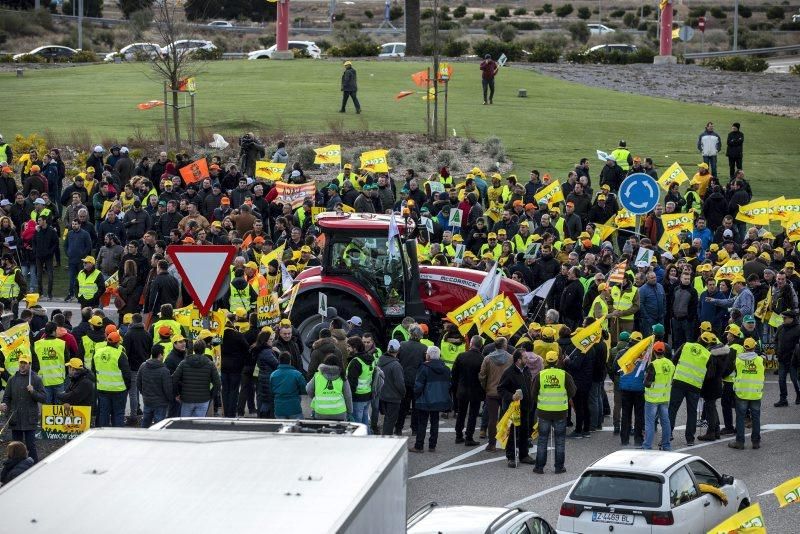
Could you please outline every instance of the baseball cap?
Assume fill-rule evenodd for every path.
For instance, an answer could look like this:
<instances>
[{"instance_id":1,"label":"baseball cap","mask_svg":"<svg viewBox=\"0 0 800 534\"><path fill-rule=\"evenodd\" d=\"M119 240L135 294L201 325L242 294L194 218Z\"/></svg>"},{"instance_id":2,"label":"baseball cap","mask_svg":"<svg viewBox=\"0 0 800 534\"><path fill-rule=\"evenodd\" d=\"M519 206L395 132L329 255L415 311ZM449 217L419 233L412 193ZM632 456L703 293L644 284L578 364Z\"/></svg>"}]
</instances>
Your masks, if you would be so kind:
<instances>
[{"instance_id":1,"label":"baseball cap","mask_svg":"<svg viewBox=\"0 0 800 534\"><path fill-rule=\"evenodd\" d=\"M653 350L658 353L663 353L666 351L666 347L664 343L665 342L657 341L659 342L655 342L653 346Z\"/></svg>"},{"instance_id":2,"label":"baseball cap","mask_svg":"<svg viewBox=\"0 0 800 534\"><path fill-rule=\"evenodd\" d=\"M543 328L541 334L543 338L552 339L556 338L555 337L555 330L551 327L548 326Z\"/></svg>"},{"instance_id":3,"label":"baseball cap","mask_svg":"<svg viewBox=\"0 0 800 534\"><path fill-rule=\"evenodd\" d=\"M123 324L127 325L132 323L132 319L133 315L132 313L125 313L123 316L123 321L122 319Z\"/></svg>"},{"instance_id":4,"label":"baseball cap","mask_svg":"<svg viewBox=\"0 0 800 534\"><path fill-rule=\"evenodd\" d=\"M103 325L103 319L98 316L92 316L88 321L88 323L92 326L98 327Z\"/></svg>"},{"instance_id":5,"label":"baseball cap","mask_svg":"<svg viewBox=\"0 0 800 534\"><path fill-rule=\"evenodd\" d=\"M389 341L387 352L395 352L399 351L400 347L400 343L397 339L393 339Z\"/></svg>"},{"instance_id":6,"label":"baseball cap","mask_svg":"<svg viewBox=\"0 0 800 534\"><path fill-rule=\"evenodd\" d=\"M27 363L31 363L31 356L26 354L23 354L19 356L18 361L19 363L23 363L23 362Z\"/></svg>"},{"instance_id":7,"label":"baseball cap","mask_svg":"<svg viewBox=\"0 0 800 534\"><path fill-rule=\"evenodd\" d=\"M107 335L111 333L112 332L117 331L117 329L116 325L112 324L108 324L110 325L106 325L104 329L104 333Z\"/></svg>"},{"instance_id":8,"label":"baseball cap","mask_svg":"<svg viewBox=\"0 0 800 534\"><path fill-rule=\"evenodd\" d=\"M630 340L635 341L639 341L643 340L642 333L638 331L635 331L630 333Z\"/></svg>"},{"instance_id":9,"label":"baseball cap","mask_svg":"<svg viewBox=\"0 0 800 534\"><path fill-rule=\"evenodd\" d=\"M497 238L497 234L494 232L490 232L487 237L489 239L495 239Z\"/></svg>"},{"instance_id":10,"label":"baseball cap","mask_svg":"<svg viewBox=\"0 0 800 534\"><path fill-rule=\"evenodd\" d=\"M738 325L734 324L730 324L725 328L725 333L728 333L733 335L737 337L741 337L742 333L740 328Z\"/></svg>"},{"instance_id":11,"label":"baseball cap","mask_svg":"<svg viewBox=\"0 0 800 534\"><path fill-rule=\"evenodd\" d=\"M8 206L12 204L8 199L2 199L0 202L0 206Z\"/></svg>"},{"instance_id":12,"label":"baseball cap","mask_svg":"<svg viewBox=\"0 0 800 534\"><path fill-rule=\"evenodd\" d=\"M709 169L709 165L707 163L703 162L698 164L697 167L700 168L708 170Z\"/></svg>"},{"instance_id":13,"label":"baseball cap","mask_svg":"<svg viewBox=\"0 0 800 534\"><path fill-rule=\"evenodd\" d=\"M348 322L349 322L355 326L361 326L362 324L362 320L361 318L357 316L354 316L350 318Z\"/></svg>"},{"instance_id":14,"label":"baseball cap","mask_svg":"<svg viewBox=\"0 0 800 534\"><path fill-rule=\"evenodd\" d=\"M701 322L700 327L701 332L709 332L712 330L712 326L710 322L708 321L705 321Z\"/></svg>"},{"instance_id":15,"label":"baseball cap","mask_svg":"<svg viewBox=\"0 0 800 534\"><path fill-rule=\"evenodd\" d=\"M290 319L286 318L284 318L279 322L279 326L284 327L292 327L292 323Z\"/></svg>"},{"instance_id":16,"label":"baseball cap","mask_svg":"<svg viewBox=\"0 0 800 534\"><path fill-rule=\"evenodd\" d=\"M71 358L66 364L67 367L70 367L74 369L82 369L83 367L83 361L78 358Z\"/></svg>"},{"instance_id":17,"label":"baseball cap","mask_svg":"<svg viewBox=\"0 0 800 534\"><path fill-rule=\"evenodd\" d=\"M600 283L598 287L598 291L604 291L609 289L608 284L604 283Z\"/></svg>"},{"instance_id":18,"label":"baseball cap","mask_svg":"<svg viewBox=\"0 0 800 534\"><path fill-rule=\"evenodd\" d=\"M653 334L660 335L664 335L665 331L665 329L663 325L659 323L657 323L653 325L651 331L652 329Z\"/></svg>"},{"instance_id":19,"label":"baseball cap","mask_svg":"<svg viewBox=\"0 0 800 534\"><path fill-rule=\"evenodd\" d=\"M752 323L754 324L756 322L754 316L752 315L747 315L743 317L743 323Z\"/></svg>"},{"instance_id":20,"label":"baseball cap","mask_svg":"<svg viewBox=\"0 0 800 534\"><path fill-rule=\"evenodd\" d=\"M107 338L108 342L113 343L118 343L121 341L121 337L118 331L115 330L107 335Z\"/></svg>"},{"instance_id":21,"label":"baseball cap","mask_svg":"<svg viewBox=\"0 0 800 534\"><path fill-rule=\"evenodd\" d=\"M241 319L242 318L246 318L247 314L247 310L243 307L239 307L234 310L234 314L237 318Z\"/></svg>"},{"instance_id":22,"label":"baseball cap","mask_svg":"<svg viewBox=\"0 0 800 534\"><path fill-rule=\"evenodd\" d=\"M703 332L700 337L701 341L702 341L709 344L715 344L719 343L719 341L716 335L710 332Z\"/></svg>"},{"instance_id":23,"label":"baseball cap","mask_svg":"<svg viewBox=\"0 0 800 534\"><path fill-rule=\"evenodd\" d=\"M42 205L46 204L45 200L41 198L38 198L34 200L34 204L41 205Z\"/></svg>"},{"instance_id":24,"label":"baseball cap","mask_svg":"<svg viewBox=\"0 0 800 534\"><path fill-rule=\"evenodd\" d=\"M166 325L164 325L159 328L158 332L160 337L166 337L171 336L173 332L171 327Z\"/></svg>"},{"instance_id":25,"label":"baseball cap","mask_svg":"<svg viewBox=\"0 0 800 534\"><path fill-rule=\"evenodd\" d=\"M96 264L96 261L94 257L92 256L87 256L82 259L83 264L84 263L87 263Z\"/></svg>"},{"instance_id":26,"label":"baseball cap","mask_svg":"<svg viewBox=\"0 0 800 534\"><path fill-rule=\"evenodd\" d=\"M558 353L555 351L548 351L545 356L545 361L549 363L554 363L558 361Z\"/></svg>"},{"instance_id":27,"label":"baseball cap","mask_svg":"<svg viewBox=\"0 0 800 534\"><path fill-rule=\"evenodd\" d=\"M257 269L259 268L257 263L255 262L251 260L252 261L248 261L245 265L246 268Z\"/></svg>"},{"instance_id":28,"label":"baseball cap","mask_svg":"<svg viewBox=\"0 0 800 534\"><path fill-rule=\"evenodd\" d=\"M784 264L784 268L794 268L795 266L794 262L790 261L788 261Z\"/></svg>"},{"instance_id":29,"label":"baseball cap","mask_svg":"<svg viewBox=\"0 0 800 534\"><path fill-rule=\"evenodd\" d=\"M300 252L303 253L310 253L312 252L311 248L307 245L305 245L301 247Z\"/></svg>"},{"instance_id":30,"label":"baseball cap","mask_svg":"<svg viewBox=\"0 0 800 534\"><path fill-rule=\"evenodd\" d=\"M757 344L755 340L752 338L746 338L743 343L743 347L747 350L751 350L755 348Z\"/></svg>"},{"instance_id":31,"label":"baseball cap","mask_svg":"<svg viewBox=\"0 0 800 534\"><path fill-rule=\"evenodd\" d=\"M622 341L628 341L630 338L630 333L626 331L624 331L619 334L619 340Z\"/></svg>"}]
</instances>

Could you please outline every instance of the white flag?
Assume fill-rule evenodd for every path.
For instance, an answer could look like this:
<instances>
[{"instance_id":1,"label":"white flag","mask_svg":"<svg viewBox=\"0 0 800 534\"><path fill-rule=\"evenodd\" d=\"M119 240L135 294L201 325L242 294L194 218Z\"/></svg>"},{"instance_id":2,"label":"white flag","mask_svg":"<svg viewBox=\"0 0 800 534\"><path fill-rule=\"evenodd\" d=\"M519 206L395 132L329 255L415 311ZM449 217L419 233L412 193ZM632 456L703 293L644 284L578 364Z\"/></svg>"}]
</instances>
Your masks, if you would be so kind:
<instances>
[{"instance_id":1,"label":"white flag","mask_svg":"<svg viewBox=\"0 0 800 534\"><path fill-rule=\"evenodd\" d=\"M596 150L598 159L603 162L607 161L608 158L609 160L609 155L606 153L600 150Z\"/></svg>"},{"instance_id":2,"label":"white flag","mask_svg":"<svg viewBox=\"0 0 800 534\"><path fill-rule=\"evenodd\" d=\"M492 269L486 276L478 288L477 293L483 300L484 304L498 295L502 275L495 262L492 267Z\"/></svg>"},{"instance_id":3,"label":"white flag","mask_svg":"<svg viewBox=\"0 0 800 534\"><path fill-rule=\"evenodd\" d=\"M635 267L649 267L651 263L654 252L646 248L640 248L637 254L635 262Z\"/></svg>"},{"instance_id":4,"label":"white flag","mask_svg":"<svg viewBox=\"0 0 800 534\"><path fill-rule=\"evenodd\" d=\"M506 65L508 59L506 55L504 54L505 53L501 54L497 61L498 65L502 67Z\"/></svg>"},{"instance_id":5,"label":"white flag","mask_svg":"<svg viewBox=\"0 0 800 534\"><path fill-rule=\"evenodd\" d=\"M282 288L283 292L289 291L292 287L293 283L293 279L283 262L280 263L281 271L281 280Z\"/></svg>"},{"instance_id":6,"label":"white flag","mask_svg":"<svg viewBox=\"0 0 800 534\"><path fill-rule=\"evenodd\" d=\"M389 242L388 247L389 256L392 257L396 256L398 254L395 237L399 236L399 230L397 225L396 220L395 212L393 210L391 216L388 233L388 238Z\"/></svg>"},{"instance_id":7,"label":"white flag","mask_svg":"<svg viewBox=\"0 0 800 534\"><path fill-rule=\"evenodd\" d=\"M522 297L521 304L523 307L527 307L531 303L535 297L546 299L551 291L554 284L555 278L551 278L529 293Z\"/></svg>"}]
</instances>

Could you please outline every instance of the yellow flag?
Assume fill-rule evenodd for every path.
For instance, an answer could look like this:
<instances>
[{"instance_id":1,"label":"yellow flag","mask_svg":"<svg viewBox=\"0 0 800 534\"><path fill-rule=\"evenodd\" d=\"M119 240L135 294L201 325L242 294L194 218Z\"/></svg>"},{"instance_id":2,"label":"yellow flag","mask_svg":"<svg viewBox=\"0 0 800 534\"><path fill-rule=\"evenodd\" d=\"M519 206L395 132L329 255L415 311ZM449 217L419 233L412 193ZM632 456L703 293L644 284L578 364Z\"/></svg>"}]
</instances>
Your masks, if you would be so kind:
<instances>
[{"instance_id":1,"label":"yellow flag","mask_svg":"<svg viewBox=\"0 0 800 534\"><path fill-rule=\"evenodd\" d=\"M174 320L187 329L191 329L192 323L192 311L194 308L194 304L188 304L190 305L177 309L173 310L173 316Z\"/></svg>"},{"instance_id":2,"label":"yellow flag","mask_svg":"<svg viewBox=\"0 0 800 534\"><path fill-rule=\"evenodd\" d=\"M584 354L595 344L601 340L602 332L602 326L606 316L603 316L587 327L578 329L572 334L571 339L573 345Z\"/></svg>"},{"instance_id":3,"label":"yellow flag","mask_svg":"<svg viewBox=\"0 0 800 534\"><path fill-rule=\"evenodd\" d=\"M618 228L633 228L635 225L635 221L636 217L634 214L623 208L614 216L614 225Z\"/></svg>"},{"instance_id":4,"label":"yellow flag","mask_svg":"<svg viewBox=\"0 0 800 534\"><path fill-rule=\"evenodd\" d=\"M501 293L488 302L472 316L472 320L480 332L481 325L482 325L494 315L498 311L502 311L504 304L504 295Z\"/></svg>"},{"instance_id":5,"label":"yellow flag","mask_svg":"<svg viewBox=\"0 0 800 534\"><path fill-rule=\"evenodd\" d=\"M255 176L258 178L262 178L270 180L280 180L283 175L285 169L286 163L275 163L268 161L256 161Z\"/></svg>"},{"instance_id":6,"label":"yellow flag","mask_svg":"<svg viewBox=\"0 0 800 534\"><path fill-rule=\"evenodd\" d=\"M675 28L672 32L672 40L679 40L680 38L679 34L680 30L677 28Z\"/></svg>"},{"instance_id":7,"label":"yellow flag","mask_svg":"<svg viewBox=\"0 0 800 534\"><path fill-rule=\"evenodd\" d=\"M118 272L116 272L104 280L107 289L117 289L119 286L119 281Z\"/></svg>"},{"instance_id":8,"label":"yellow flag","mask_svg":"<svg viewBox=\"0 0 800 534\"><path fill-rule=\"evenodd\" d=\"M497 306L493 306L494 313L481 322L479 326L480 333L488 336L495 340L498 337L500 328L507 327L512 337L520 328L524 327L524 320L507 296L501 294L497 296L502 298L502 307Z\"/></svg>"},{"instance_id":9,"label":"yellow flag","mask_svg":"<svg viewBox=\"0 0 800 534\"><path fill-rule=\"evenodd\" d=\"M669 252L674 255L678 254L680 247L680 240L678 236L678 232L672 232L664 231L657 245L660 248L665 251Z\"/></svg>"},{"instance_id":10,"label":"yellow flag","mask_svg":"<svg viewBox=\"0 0 800 534\"><path fill-rule=\"evenodd\" d=\"M767 532L762 512L759 504L756 503L735 514L726 520L709 530L707 534L728 534L732 533L741 534L766 534Z\"/></svg>"},{"instance_id":11,"label":"yellow flag","mask_svg":"<svg viewBox=\"0 0 800 534\"><path fill-rule=\"evenodd\" d=\"M736 220L755 225L768 225L770 221L770 201L757 201L740 207L736 217Z\"/></svg>"},{"instance_id":12,"label":"yellow flag","mask_svg":"<svg viewBox=\"0 0 800 534\"><path fill-rule=\"evenodd\" d=\"M361 163L360 169L376 173L385 173L389 172L388 159L388 150L384 149L379 149L377 150L363 152L360 159Z\"/></svg>"},{"instance_id":13,"label":"yellow flag","mask_svg":"<svg viewBox=\"0 0 800 534\"><path fill-rule=\"evenodd\" d=\"M106 215L109 209L113 206L114 202L114 201L107 200L103 202L103 205L101 214L101 218L105 218Z\"/></svg>"},{"instance_id":14,"label":"yellow flag","mask_svg":"<svg viewBox=\"0 0 800 534\"><path fill-rule=\"evenodd\" d=\"M341 145L328 145L323 147L315 149L315 157L314 164L337 165L341 165Z\"/></svg>"},{"instance_id":15,"label":"yellow flag","mask_svg":"<svg viewBox=\"0 0 800 534\"><path fill-rule=\"evenodd\" d=\"M744 279L743 263L744 263L742 259L734 260L733 259L727 261L723 266L719 268L715 274L715 281L726 280L734 281L739 278Z\"/></svg>"},{"instance_id":16,"label":"yellow flag","mask_svg":"<svg viewBox=\"0 0 800 534\"><path fill-rule=\"evenodd\" d=\"M763 321L771 311L772 299L772 293L771 289L768 289L765 298L757 303L754 315Z\"/></svg>"},{"instance_id":17,"label":"yellow flag","mask_svg":"<svg viewBox=\"0 0 800 534\"><path fill-rule=\"evenodd\" d=\"M261 264L266 267L273 260L281 261L283 254L285 244L282 244L267 254L261 255Z\"/></svg>"},{"instance_id":18,"label":"yellow flag","mask_svg":"<svg viewBox=\"0 0 800 534\"><path fill-rule=\"evenodd\" d=\"M669 231L677 233L681 231L686 231L691 232L694 224L694 218L692 214L686 213L676 213L668 214L664 213L661 217L665 231L665 233Z\"/></svg>"},{"instance_id":19,"label":"yellow flag","mask_svg":"<svg viewBox=\"0 0 800 534\"><path fill-rule=\"evenodd\" d=\"M770 217L771 221L778 221L783 225L800 216L800 198L787 199L782 196L774 200L770 201Z\"/></svg>"},{"instance_id":20,"label":"yellow flag","mask_svg":"<svg viewBox=\"0 0 800 534\"><path fill-rule=\"evenodd\" d=\"M280 312L279 301L277 295L274 293L270 293L258 297L257 304L258 323L260 327L267 326L273 327L277 326L281 319Z\"/></svg>"},{"instance_id":21,"label":"yellow flag","mask_svg":"<svg viewBox=\"0 0 800 534\"><path fill-rule=\"evenodd\" d=\"M772 490L778 500L780 507L784 507L790 504L800 501L800 477L796 477L781 484Z\"/></svg>"},{"instance_id":22,"label":"yellow flag","mask_svg":"<svg viewBox=\"0 0 800 534\"><path fill-rule=\"evenodd\" d=\"M477 312L483 308L483 303L481 298L478 294L459 307L447 314L447 318L457 327L462 335L467 335L472 324L472 318Z\"/></svg>"},{"instance_id":23,"label":"yellow flag","mask_svg":"<svg viewBox=\"0 0 800 534\"><path fill-rule=\"evenodd\" d=\"M553 180L550 184L543 188L533 196L537 203L537 204L543 200L547 202L548 206L560 202L564 201L563 193L560 182L557 180Z\"/></svg>"},{"instance_id":24,"label":"yellow flag","mask_svg":"<svg viewBox=\"0 0 800 534\"><path fill-rule=\"evenodd\" d=\"M5 353L21 346L25 346L30 347L30 327L28 322L23 322L4 331L0 332L0 349ZM28 355L30 352L28 349Z\"/></svg>"},{"instance_id":25,"label":"yellow flag","mask_svg":"<svg viewBox=\"0 0 800 534\"><path fill-rule=\"evenodd\" d=\"M637 360L644 357L654 341L654 337L652 335L641 340L627 349L625 353L618 358L618 365L624 374L629 374L635 369Z\"/></svg>"},{"instance_id":26,"label":"yellow flag","mask_svg":"<svg viewBox=\"0 0 800 534\"><path fill-rule=\"evenodd\" d=\"M596 226L596 231L600 231L600 237L601 241L606 241L616 230L615 226L610 225L602 224L597 223Z\"/></svg>"},{"instance_id":27,"label":"yellow flag","mask_svg":"<svg viewBox=\"0 0 800 534\"><path fill-rule=\"evenodd\" d=\"M659 185L663 190L668 191L669 187L672 183L678 183L679 185L689 180L688 176L677 162L674 163L662 173L658 180Z\"/></svg>"}]
</instances>

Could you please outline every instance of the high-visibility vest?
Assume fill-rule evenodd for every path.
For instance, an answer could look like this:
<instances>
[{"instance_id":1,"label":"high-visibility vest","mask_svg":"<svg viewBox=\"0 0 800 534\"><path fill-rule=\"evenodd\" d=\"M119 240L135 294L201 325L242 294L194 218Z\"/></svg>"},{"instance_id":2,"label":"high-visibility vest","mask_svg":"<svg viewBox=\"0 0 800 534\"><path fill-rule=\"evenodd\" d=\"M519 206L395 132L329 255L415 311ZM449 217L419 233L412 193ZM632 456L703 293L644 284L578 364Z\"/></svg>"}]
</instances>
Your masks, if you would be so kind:
<instances>
[{"instance_id":1,"label":"high-visibility vest","mask_svg":"<svg viewBox=\"0 0 800 534\"><path fill-rule=\"evenodd\" d=\"M6 159L8 152L8 146L10 146L6 143L2 143L4 144L0 144L0 161L5 161L9 164L11 163L10 161L6 161Z\"/></svg>"},{"instance_id":2,"label":"high-visibility vest","mask_svg":"<svg viewBox=\"0 0 800 534\"><path fill-rule=\"evenodd\" d=\"M764 359L760 356L756 355L753 359L747 360L737 357L736 362L736 375L733 386L736 397L745 400L760 400L763 395L763 387L765 379Z\"/></svg>"},{"instance_id":3,"label":"high-visibility vest","mask_svg":"<svg viewBox=\"0 0 800 534\"><path fill-rule=\"evenodd\" d=\"M492 250L488 243L481 246L480 253L481 257L484 253L488 252L492 253L494 260L498 260L502 252L502 245L498 242Z\"/></svg>"},{"instance_id":4,"label":"high-visibility vest","mask_svg":"<svg viewBox=\"0 0 800 534\"><path fill-rule=\"evenodd\" d=\"M662 357L651 361L655 372L655 377L653 382L650 387L645 387L645 401L652 404L661 404L668 403L670 399L672 378L675 371L675 365L667 358Z\"/></svg>"},{"instance_id":5,"label":"high-visibility vest","mask_svg":"<svg viewBox=\"0 0 800 534\"><path fill-rule=\"evenodd\" d=\"M250 287L246 286L243 290L239 291L230 283L229 304L229 310L234 311L238 308L244 308L245 310L249 310L251 306L250 297Z\"/></svg>"},{"instance_id":6,"label":"high-visibility vest","mask_svg":"<svg viewBox=\"0 0 800 534\"><path fill-rule=\"evenodd\" d=\"M456 253L456 249L454 245L452 244L448 244L450 245L442 245L441 248L442 253L444 253L447 257L451 258L451 259L455 257Z\"/></svg>"},{"instance_id":7,"label":"high-visibility vest","mask_svg":"<svg viewBox=\"0 0 800 534\"><path fill-rule=\"evenodd\" d=\"M551 220L551 224L555 227L559 234L559 238L562 240L566 238L564 231L564 223L565 219L559 216L555 222Z\"/></svg>"},{"instance_id":8,"label":"high-visibility vest","mask_svg":"<svg viewBox=\"0 0 800 534\"><path fill-rule=\"evenodd\" d=\"M460 353L464 351L464 343L458 344L443 341L440 345L441 359L449 369L452 369L455 360Z\"/></svg>"},{"instance_id":9,"label":"high-visibility vest","mask_svg":"<svg viewBox=\"0 0 800 534\"><path fill-rule=\"evenodd\" d=\"M95 268L88 276L84 270L80 271L77 276L78 288L78 297L88 300L92 300L98 292L97 279L101 274L99 270Z\"/></svg>"},{"instance_id":10,"label":"high-visibility vest","mask_svg":"<svg viewBox=\"0 0 800 534\"><path fill-rule=\"evenodd\" d=\"M417 255L419 260L422 261L428 260L430 255L430 244L424 244L417 242Z\"/></svg>"},{"instance_id":11,"label":"high-visibility vest","mask_svg":"<svg viewBox=\"0 0 800 534\"><path fill-rule=\"evenodd\" d=\"M403 338L403 341L408 341L410 336L408 331L401 324L396 326L393 330L391 335L392 339L395 339L395 335L398 334Z\"/></svg>"},{"instance_id":12,"label":"high-visibility vest","mask_svg":"<svg viewBox=\"0 0 800 534\"><path fill-rule=\"evenodd\" d=\"M712 355L706 348L697 343L687 342L683 346L674 375L674 380L682 381L699 389L701 388L706 374L708 358Z\"/></svg>"},{"instance_id":13,"label":"high-visibility vest","mask_svg":"<svg viewBox=\"0 0 800 534\"><path fill-rule=\"evenodd\" d=\"M257 272L250 281L250 285L256 293L260 296L266 296L269 292L267 279L264 276Z\"/></svg>"},{"instance_id":14,"label":"high-visibility vest","mask_svg":"<svg viewBox=\"0 0 800 534\"><path fill-rule=\"evenodd\" d=\"M706 289L706 284L704 279L700 276L695 276L693 282L694 287L697 292L698 296L702 294Z\"/></svg>"},{"instance_id":15,"label":"high-visibility vest","mask_svg":"<svg viewBox=\"0 0 800 534\"><path fill-rule=\"evenodd\" d=\"M371 365L367 365L360 357L354 357L348 364L348 370L353 361L358 361L361 366L361 372L357 379L357 384L355 394L362 395L372 393L372 379L375 365L377 361L373 359L373 363Z\"/></svg>"},{"instance_id":16,"label":"high-visibility vest","mask_svg":"<svg viewBox=\"0 0 800 534\"><path fill-rule=\"evenodd\" d=\"M176 320L172 319L160 319L153 324L153 343L158 343L161 339L159 334L159 330L161 326L166 326L170 327L172 331L172 335L170 337L171 341L173 339L182 333L182 328L180 324ZM166 351L165 354L169 354Z\"/></svg>"},{"instance_id":17,"label":"high-visibility vest","mask_svg":"<svg viewBox=\"0 0 800 534\"><path fill-rule=\"evenodd\" d=\"M565 371L557 368L548 368L543 370L539 374L540 384L539 393L537 399L537 409L541 411L564 411L568 409L568 398L566 386Z\"/></svg>"},{"instance_id":18,"label":"high-visibility vest","mask_svg":"<svg viewBox=\"0 0 800 534\"><path fill-rule=\"evenodd\" d=\"M356 174L351 171L349 179L350 182L357 191L361 191L361 186L358 181ZM344 173L342 172L337 175L336 180L339 186L340 190L343 188L344 178Z\"/></svg>"},{"instance_id":19,"label":"high-visibility vest","mask_svg":"<svg viewBox=\"0 0 800 534\"><path fill-rule=\"evenodd\" d=\"M108 392L121 392L126 390L124 380L118 363L122 353L122 348L107 345L96 351L94 361L97 379L97 390Z\"/></svg>"},{"instance_id":20,"label":"high-visibility vest","mask_svg":"<svg viewBox=\"0 0 800 534\"><path fill-rule=\"evenodd\" d=\"M631 153L626 148L618 147L610 155L616 160L617 164L622 170L627 171L631 168L628 162L628 157Z\"/></svg>"},{"instance_id":21,"label":"high-visibility vest","mask_svg":"<svg viewBox=\"0 0 800 534\"><path fill-rule=\"evenodd\" d=\"M314 388L315 396L311 403L312 410L318 415L341 415L346 413L346 404L343 392L344 382L340 377L330 382L321 372L317 371L314 377Z\"/></svg>"},{"instance_id":22,"label":"high-visibility vest","mask_svg":"<svg viewBox=\"0 0 800 534\"><path fill-rule=\"evenodd\" d=\"M155 188L151 188L142 200L142 206L148 206L149 204L149 197L153 196L157 196L157 192ZM88 191L88 186L87 189Z\"/></svg>"},{"instance_id":23,"label":"high-visibility vest","mask_svg":"<svg viewBox=\"0 0 800 534\"><path fill-rule=\"evenodd\" d=\"M729 344L729 348L735 351L737 356L744 352L744 347L740 344L733 343L735 344ZM733 383L736 375L735 368L731 373L723 378L723 382Z\"/></svg>"},{"instance_id":24,"label":"high-visibility vest","mask_svg":"<svg viewBox=\"0 0 800 534\"><path fill-rule=\"evenodd\" d=\"M44 217L48 222L52 213L49 208L44 208L39 212L33 210L30 215L31 220L37 221L39 217Z\"/></svg>"},{"instance_id":25,"label":"high-visibility vest","mask_svg":"<svg viewBox=\"0 0 800 534\"><path fill-rule=\"evenodd\" d=\"M607 316L608 312L608 306L602 296L598 295L593 301L589 311L589 316L598 319ZM600 315L596 315L595 309L597 304L599 304L601 309ZM603 329L607 328L607 319L603 319Z\"/></svg>"},{"instance_id":26,"label":"high-visibility vest","mask_svg":"<svg viewBox=\"0 0 800 534\"><path fill-rule=\"evenodd\" d=\"M516 234L513 238L512 243L516 252L520 252L525 253L530 245L534 242L533 237L530 233L526 238L522 238L521 234Z\"/></svg>"},{"instance_id":27,"label":"high-visibility vest","mask_svg":"<svg viewBox=\"0 0 800 534\"><path fill-rule=\"evenodd\" d=\"M301 206L295 210L295 214L297 215L299 225L301 229L303 228L306 217L307 216L305 211L303 207Z\"/></svg>"},{"instance_id":28,"label":"high-visibility vest","mask_svg":"<svg viewBox=\"0 0 800 534\"><path fill-rule=\"evenodd\" d=\"M170 339L166 340L162 340L160 339L156 344L162 345L164 348L164 353L165 357L172 351L173 347L173 344Z\"/></svg>"},{"instance_id":29,"label":"high-visibility vest","mask_svg":"<svg viewBox=\"0 0 800 534\"><path fill-rule=\"evenodd\" d=\"M614 301L614 306L616 310L623 312L631 308L638 290L635 286L631 286L628 290L623 291L620 287L614 286L611 290L612 297ZM634 315L630 314L619 317L623 320L634 320Z\"/></svg>"},{"instance_id":30,"label":"high-visibility vest","mask_svg":"<svg viewBox=\"0 0 800 534\"><path fill-rule=\"evenodd\" d=\"M687 214L693 207L698 213L702 208L702 203L700 195L695 191L690 190L686 193L685 197L686 201L686 210Z\"/></svg>"},{"instance_id":31,"label":"high-visibility vest","mask_svg":"<svg viewBox=\"0 0 800 534\"><path fill-rule=\"evenodd\" d=\"M422 338L418 341L427 347L434 346L434 344L431 340L424 338Z\"/></svg>"},{"instance_id":32,"label":"high-visibility vest","mask_svg":"<svg viewBox=\"0 0 800 534\"><path fill-rule=\"evenodd\" d=\"M34 344L34 349L39 362L39 374L42 380L44 386L56 386L64 383L65 377L65 356L66 344L63 340L55 338L47 338L38 340Z\"/></svg>"},{"instance_id":33,"label":"high-visibility vest","mask_svg":"<svg viewBox=\"0 0 800 534\"><path fill-rule=\"evenodd\" d=\"M83 336L84 356L84 365L88 370L93 370L93 364L94 356L97 352L108 344L105 340L95 342L87 336Z\"/></svg>"},{"instance_id":34,"label":"high-visibility vest","mask_svg":"<svg viewBox=\"0 0 800 534\"><path fill-rule=\"evenodd\" d=\"M15 280L16 275L19 270L18 268L14 268L10 274L6 275L0 274L0 299L6 299L10 300L19 297L19 289L20 289Z\"/></svg>"}]
</instances>

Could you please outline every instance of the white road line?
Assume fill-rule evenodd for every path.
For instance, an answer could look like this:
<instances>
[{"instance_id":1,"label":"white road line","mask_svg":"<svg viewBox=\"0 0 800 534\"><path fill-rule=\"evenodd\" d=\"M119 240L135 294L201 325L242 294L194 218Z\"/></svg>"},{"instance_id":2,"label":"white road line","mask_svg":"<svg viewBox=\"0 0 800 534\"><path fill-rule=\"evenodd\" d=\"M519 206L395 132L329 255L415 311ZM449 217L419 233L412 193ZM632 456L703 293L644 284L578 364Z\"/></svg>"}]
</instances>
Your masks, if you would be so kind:
<instances>
[{"instance_id":1,"label":"white road line","mask_svg":"<svg viewBox=\"0 0 800 534\"><path fill-rule=\"evenodd\" d=\"M574 479L569 481L539 492L532 495L511 503L505 506L509 508L513 508L532 500L537 498L570 486L578 479Z\"/></svg>"},{"instance_id":2,"label":"white road line","mask_svg":"<svg viewBox=\"0 0 800 534\"><path fill-rule=\"evenodd\" d=\"M437 465L410 478L418 478L435 474L441 470L472 456L484 452L485 446L481 445L470 450L456 457Z\"/></svg>"},{"instance_id":3,"label":"white road line","mask_svg":"<svg viewBox=\"0 0 800 534\"><path fill-rule=\"evenodd\" d=\"M469 455L462 455L447 462L445 462L409 478L409 480L448 472L500 461L507 459L504 454L487 459L460 465L452 465L457 461L475 454L475 451L470 451ZM537 448L535 444L529 451L529 456L535 456ZM477 452L482 452L485 447L480 447ZM554 447L548 447L548 450L554 450ZM498 449L498 453L505 451Z\"/></svg>"}]
</instances>

